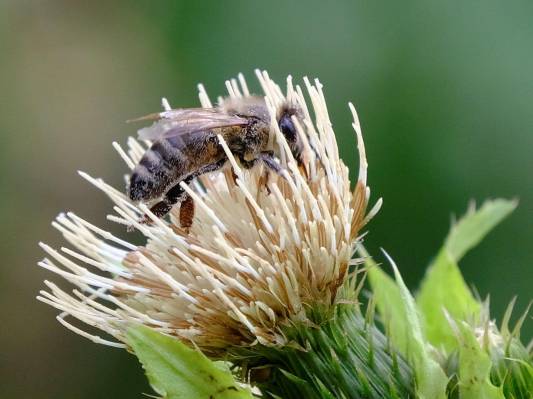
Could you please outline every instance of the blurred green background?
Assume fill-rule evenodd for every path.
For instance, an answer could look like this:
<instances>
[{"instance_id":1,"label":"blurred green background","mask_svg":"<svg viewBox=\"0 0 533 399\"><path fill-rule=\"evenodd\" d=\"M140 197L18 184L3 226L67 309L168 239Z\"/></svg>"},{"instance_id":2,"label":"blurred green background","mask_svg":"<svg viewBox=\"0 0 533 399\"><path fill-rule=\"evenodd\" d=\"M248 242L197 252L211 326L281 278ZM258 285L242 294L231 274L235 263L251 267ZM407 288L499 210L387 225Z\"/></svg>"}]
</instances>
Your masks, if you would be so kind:
<instances>
[{"instance_id":1,"label":"blurred green background","mask_svg":"<svg viewBox=\"0 0 533 399\"><path fill-rule=\"evenodd\" d=\"M415 288L448 230L451 213L462 214L471 198L480 202L487 197L519 197L520 208L460 264L468 283L474 285L483 297L491 293L493 314L499 319L513 295L519 294L519 310L532 298L533 176L533 1L368 2L364 1L313 2L262 1L187 2L183 1L2 1L0 7L0 152L0 216L2 265L0 269L0 398L138 398L149 389L135 358L125 352L93 344L60 327L54 318L56 311L34 300L45 279L58 279L35 265L43 255L36 243L41 240L59 247L64 243L49 222L62 210L72 210L91 221L127 235L104 220L111 202L76 175L79 168L121 187L126 169L110 145L113 140L124 142L134 131L124 120L158 110L161 95L167 96L174 106L196 106L196 82L203 82L213 98L224 91L223 81L241 71L252 81L254 67L265 68L281 82L289 72L298 80L304 75L321 78L344 158L353 169L357 161L347 102L354 101L362 122L370 166L369 179L375 198L384 197L384 209L370 225L366 242L374 254L382 246L394 257L410 287ZM531 321L525 339L531 337Z\"/></svg>"}]
</instances>

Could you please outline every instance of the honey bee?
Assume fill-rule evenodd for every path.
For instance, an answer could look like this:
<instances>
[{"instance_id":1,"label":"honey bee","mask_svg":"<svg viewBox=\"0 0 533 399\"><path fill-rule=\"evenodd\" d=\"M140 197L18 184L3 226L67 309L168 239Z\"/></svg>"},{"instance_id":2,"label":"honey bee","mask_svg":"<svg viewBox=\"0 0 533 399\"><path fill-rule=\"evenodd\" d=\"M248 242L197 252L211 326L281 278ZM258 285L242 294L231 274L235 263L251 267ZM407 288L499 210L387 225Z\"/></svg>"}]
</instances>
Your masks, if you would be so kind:
<instances>
[{"instance_id":1,"label":"honey bee","mask_svg":"<svg viewBox=\"0 0 533 399\"><path fill-rule=\"evenodd\" d=\"M150 211L159 218L165 217L175 204L180 204L179 220L181 227L187 229L191 226L194 215L194 201L180 186L180 182L190 183L194 179L204 174L218 170L229 160L217 136L221 135L236 158L245 169L251 168L258 163L279 174L282 169L275 157L270 138L273 134L270 115L264 99L256 96L249 96L240 98L227 98L222 100L219 106L212 108L173 109L144 117L137 120L157 120L153 125L139 131L139 138L154 142L135 167L129 181L128 196L133 201L147 203L157 202L151 206ZM301 163L302 144L292 119L292 115L299 116L300 112L297 107L286 104L277 110L276 120L296 160ZM146 215L141 222L148 224L150 220Z\"/></svg>"}]
</instances>

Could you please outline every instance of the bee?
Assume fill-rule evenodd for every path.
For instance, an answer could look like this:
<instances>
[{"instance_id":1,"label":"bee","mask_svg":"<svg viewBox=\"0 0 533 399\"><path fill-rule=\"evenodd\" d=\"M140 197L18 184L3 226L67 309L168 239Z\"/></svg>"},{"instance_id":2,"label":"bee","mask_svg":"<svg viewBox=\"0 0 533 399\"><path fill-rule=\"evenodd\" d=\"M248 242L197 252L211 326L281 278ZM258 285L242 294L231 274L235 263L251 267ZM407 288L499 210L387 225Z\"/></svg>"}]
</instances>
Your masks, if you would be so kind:
<instances>
[{"instance_id":1,"label":"bee","mask_svg":"<svg viewBox=\"0 0 533 399\"><path fill-rule=\"evenodd\" d=\"M154 203L149 210L159 218L165 217L175 204L180 204L179 220L181 227L187 229L191 227L194 214L194 202L180 185L181 182L189 183L201 175L219 170L226 164L228 158L217 136L221 135L233 154L247 170L260 162L268 169L280 174L282 169L274 155L272 142L273 132L270 115L264 99L256 96L249 96L240 98L225 98L216 108L203 108L173 109L139 118L138 120L157 120L152 126L139 130L139 138L154 142L135 167L129 181L128 196L133 202ZM276 120L296 160L301 164L302 143L292 119L295 114L298 118L301 112L297 107L285 103L277 112ZM146 215L140 222L149 224L150 220Z\"/></svg>"}]
</instances>

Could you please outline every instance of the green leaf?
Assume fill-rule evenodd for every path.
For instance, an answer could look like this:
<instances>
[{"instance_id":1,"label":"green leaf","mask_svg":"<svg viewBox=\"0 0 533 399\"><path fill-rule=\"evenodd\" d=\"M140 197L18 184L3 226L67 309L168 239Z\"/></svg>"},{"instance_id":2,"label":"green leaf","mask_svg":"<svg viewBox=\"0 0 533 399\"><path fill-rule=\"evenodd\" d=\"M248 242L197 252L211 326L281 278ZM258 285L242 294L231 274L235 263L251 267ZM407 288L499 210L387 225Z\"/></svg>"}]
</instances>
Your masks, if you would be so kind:
<instances>
[{"instance_id":1,"label":"green leaf","mask_svg":"<svg viewBox=\"0 0 533 399\"><path fill-rule=\"evenodd\" d=\"M482 349L475 336L471 326L464 322L460 321L456 323L452 320L449 321L456 328L457 338L459 342L459 365L458 382L460 397L462 399L505 399L503 389L493 385L490 380L490 375L492 364L490 356Z\"/></svg>"},{"instance_id":2,"label":"green leaf","mask_svg":"<svg viewBox=\"0 0 533 399\"><path fill-rule=\"evenodd\" d=\"M475 211L472 207L460 221L453 225L444 244L444 249L448 251L452 259L457 263L464 255L464 254L477 245L490 231L516 208L518 201L514 200L497 199L484 202L479 210Z\"/></svg>"},{"instance_id":3,"label":"green leaf","mask_svg":"<svg viewBox=\"0 0 533 399\"><path fill-rule=\"evenodd\" d=\"M410 359L415 372L417 387L417 394L420 399L446 399L446 389L448 382L448 378L439 364L432 358L431 354L430 347L426 342L422 328L420 319L414 299L405 284L395 264L389 256L385 253L393 268L397 286L400 294L400 299L399 304L403 308L403 312L406 316L406 322L409 327L406 334L407 342L407 355Z\"/></svg>"},{"instance_id":4,"label":"green leaf","mask_svg":"<svg viewBox=\"0 0 533 399\"><path fill-rule=\"evenodd\" d=\"M129 329L127 335L127 341L144 367L148 378L155 391L167 399L183 399L187 398L206 399L250 399L254 396L248 390L243 388L236 383L231 373L222 362L213 362L203 355L200 351L192 349L176 339L159 333L145 326L136 326Z\"/></svg>"},{"instance_id":5,"label":"green leaf","mask_svg":"<svg viewBox=\"0 0 533 399\"><path fill-rule=\"evenodd\" d=\"M444 309L452 316L459 320L464 320L467 316L477 314L481 308L481 304L475 299L463 278L457 265L446 250L442 250L426 274L417 297L417 303L422 314L427 338L435 346L443 346L448 350L454 349L456 339L449 323L445 316Z\"/></svg>"},{"instance_id":6,"label":"green leaf","mask_svg":"<svg viewBox=\"0 0 533 399\"><path fill-rule=\"evenodd\" d=\"M388 336L393 344L404 356L407 352L409 328L405 308L402 304L402 300L400 290L395 281L378 266L369 256L364 247L359 246L358 251L365 260L365 265L367 269L367 277L372 290L372 296L379 313L383 319Z\"/></svg>"},{"instance_id":7,"label":"green leaf","mask_svg":"<svg viewBox=\"0 0 533 399\"><path fill-rule=\"evenodd\" d=\"M452 227L443 247L433 262L429 267L423 280L417 298L417 303L422 313L424 325L428 340L435 346L442 346L449 351L455 346L455 336L444 314L444 308L454 319L463 320L469 316L475 316L482 307L474 297L463 278L457 263L465 253L479 243L484 236L506 216L515 209L517 202L499 199L498 200L488 201L477 211L472 209L458 222Z\"/></svg>"}]
</instances>

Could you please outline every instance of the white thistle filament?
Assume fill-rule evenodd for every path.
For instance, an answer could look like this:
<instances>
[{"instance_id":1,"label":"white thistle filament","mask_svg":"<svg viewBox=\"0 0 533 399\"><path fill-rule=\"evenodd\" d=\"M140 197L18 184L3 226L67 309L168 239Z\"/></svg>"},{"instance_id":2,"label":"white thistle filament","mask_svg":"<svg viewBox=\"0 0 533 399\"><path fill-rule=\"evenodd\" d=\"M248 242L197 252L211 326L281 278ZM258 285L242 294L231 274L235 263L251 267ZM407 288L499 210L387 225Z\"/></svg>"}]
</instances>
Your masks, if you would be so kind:
<instances>
[{"instance_id":1,"label":"white thistle filament","mask_svg":"<svg viewBox=\"0 0 533 399\"><path fill-rule=\"evenodd\" d=\"M358 179L352 191L347 168L340 158L321 85L316 79L313 85L305 78L305 86L312 105L308 108L301 88L288 79L286 96L266 73L257 71L257 75L272 117L273 130L280 161L284 168L284 177L266 173L261 165L248 170L240 168L227 145L219 138L237 178L233 178L231 169L200 176L200 184L181 185L193 197L197 206L193 225L187 233L178 227L176 210L171 212L170 221L158 219L145 205L132 203L125 194L84 173L79 174L109 196L115 205L110 220L137 228L146 238L145 246L135 246L70 213L60 215L53 224L74 249L63 248L59 251L41 243L48 256L39 265L59 275L77 287L70 294L47 280L48 291L41 291L39 299L61 311L58 320L67 328L98 343L122 347L129 323L141 323L194 344L206 352L217 355L234 346L260 344L279 345L286 343L282 328L292 321L306 321L306 310L314 304L333 306L338 299L338 291L347 279L360 229L378 209L381 201L367 214L369 191L366 185L367 164L360 126L354 107L350 103L360 162ZM298 166L275 120L275 109L285 101L295 102L303 111L303 120L294 122L304 143L304 166ZM114 142L114 147L131 170L151 143L128 138L126 151ZM240 76L225 83L230 97L248 96L249 91L244 78ZM113 342L91 334L67 321L68 316L107 333L120 342ZM199 84L199 96L203 107L212 107L204 87ZM153 220L151 225L138 223L145 213ZM171 108L164 98L162 104L166 112Z\"/></svg>"}]
</instances>

